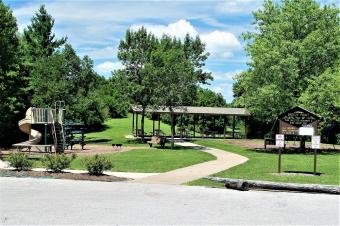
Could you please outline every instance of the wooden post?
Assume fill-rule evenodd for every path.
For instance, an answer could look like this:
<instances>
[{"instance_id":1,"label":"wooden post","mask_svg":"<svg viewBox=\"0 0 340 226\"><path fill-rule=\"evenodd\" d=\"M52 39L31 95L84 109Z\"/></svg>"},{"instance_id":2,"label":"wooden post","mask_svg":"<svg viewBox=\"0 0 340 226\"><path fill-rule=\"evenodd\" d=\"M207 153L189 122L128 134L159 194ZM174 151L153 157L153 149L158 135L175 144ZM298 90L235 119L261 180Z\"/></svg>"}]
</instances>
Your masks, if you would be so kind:
<instances>
[{"instance_id":1,"label":"wooden post","mask_svg":"<svg viewBox=\"0 0 340 226\"><path fill-rule=\"evenodd\" d=\"M195 131L196 127L195 129L196 125L196 117L197 116L193 115L193 119L194 123L193 128L193 136L195 139Z\"/></svg>"},{"instance_id":2,"label":"wooden post","mask_svg":"<svg viewBox=\"0 0 340 226\"><path fill-rule=\"evenodd\" d=\"M158 114L158 129L160 132L160 114Z\"/></svg>"},{"instance_id":3,"label":"wooden post","mask_svg":"<svg viewBox=\"0 0 340 226\"><path fill-rule=\"evenodd\" d=\"M281 156L282 152L281 154L281 148L279 148L279 152L278 165L278 173L281 173Z\"/></svg>"},{"instance_id":4,"label":"wooden post","mask_svg":"<svg viewBox=\"0 0 340 226\"><path fill-rule=\"evenodd\" d=\"M135 115L133 111L132 113L132 117L133 115L132 120L132 135L134 133L134 129L135 119L134 120L135 116L134 118Z\"/></svg>"},{"instance_id":5,"label":"wooden post","mask_svg":"<svg viewBox=\"0 0 340 226\"><path fill-rule=\"evenodd\" d=\"M213 127L214 129L213 134L213 138L215 138L215 133L216 129L215 126L215 119L216 119L214 115L213 117Z\"/></svg>"},{"instance_id":6,"label":"wooden post","mask_svg":"<svg viewBox=\"0 0 340 226\"><path fill-rule=\"evenodd\" d=\"M152 114L153 128L153 137L155 134L155 119L154 121L155 116L156 115Z\"/></svg>"},{"instance_id":7,"label":"wooden post","mask_svg":"<svg viewBox=\"0 0 340 226\"><path fill-rule=\"evenodd\" d=\"M138 136L138 112L136 112L136 134L135 132L137 138Z\"/></svg>"},{"instance_id":8,"label":"wooden post","mask_svg":"<svg viewBox=\"0 0 340 226\"><path fill-rule=\"evenodd\" d=\"M173 116L174 122L174 137L176 137L176 127L177 121L175 113Z\"/></svg>"},{"instance_id":9,"label":"wooden post","mask_svg":"<svg viewBox=\"0 0 340 226\"><path fill-rule=\"evenodd\" d=\"M182 123L183 118L183 114L181 114L180 121L180 138L183 138L183 121Z\"/></svg>"},{"instance_id":10,"label":"wooden post","mask_svg":"<svg viewBox=\"0 0 340 226\"><path fill-rule=\"evenodd\" d=\"M313 171L315 176L316 174L316 169L317 165L316 167L317 163L317 149L314 149L314 170Z\"/></svg>"},{"instance_id":11,"label":"wooden post","mask_svg":"<svg viewBox=\"0 0 340 226\"><path fill-rule=\"evenodd\" d=\"M201 116L203 117L203 121L202 125L203 123L202 134L202 138L206 137L205 136L205 116Z\"/></svg>"},{"instance_id":12,"label":"wooden post","mask_svg":"<svg viewBox=\"0 0 340 226\"><path fill-rule=\"evenodd\" d=\"M232 133L232 138L235 139L235 115L233 115L233 120Z\"/></svg>"},{"instance_id":13,"label":"wooden post","mask_svg":"<svg viewBox=\"0 0 340 226\"><path fill-rule=\"evenodd\" d=\"M223 134L225 140L226 138L226 116L224 116L223 121L224 119L223 126Z\"/></svg>"},{"instance_id":14,"label":"wooden post","mask_svg":"<svg viewBox=\"0 0 340 226\"><path fill-rule=\"evenodd\" d=\"M244 134L245 132L244 136L246 140L247 138L247 124L246 126L247 122L247 117L244 117Z\"/></svg>"}]
</instances>

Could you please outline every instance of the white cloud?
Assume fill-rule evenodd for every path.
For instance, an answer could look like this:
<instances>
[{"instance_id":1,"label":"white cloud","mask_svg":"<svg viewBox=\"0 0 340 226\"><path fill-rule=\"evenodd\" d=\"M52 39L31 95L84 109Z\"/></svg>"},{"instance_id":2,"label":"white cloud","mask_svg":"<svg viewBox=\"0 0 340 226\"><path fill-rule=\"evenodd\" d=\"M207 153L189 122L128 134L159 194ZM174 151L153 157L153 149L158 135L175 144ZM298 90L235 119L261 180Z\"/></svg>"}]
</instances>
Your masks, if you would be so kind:
<instances>
[{"instance_id":1,"label":"white cloud","mask_svg":"<svg viewBox=\"0 0 340 226\"><path fill-rule=\"evenodd\" d=\"M107 75L111 73L111 72L115 70L122 69L123 67L123 66L120 62L116 62L106 61L102 63L97 65L94 69L100 74L104 74Z\"/></svg>"},{"instance_id":2,"label":"white cloud","mask_svg":"<svg viewBox=\"0 0 340 226\"><path fill-rule=\"evenodd\" d=\"M225 1L218 4L216 8L218 12L232 14L243 14L248 13L252 11L256 10L260 8L263 2L258 0L225 0Z\"/></svg>"},{"instance_id":3,"label":"white cloud","mask_svg":"<svg viewBox=\"0 0 340 226\"><path fill-rule=\"evenodd\" d=\"M156 37L161 37L165 34L171 36L172 36L183 39L187 33L194 37L199 33L197 31L187 20L181 19L173 23L171 23L167 25L144 24L134 25L131 26L131 29L136 30L141 27L144 26L149 32L153 33Z\"/></svg>"},{"instance_id":4,"label":"white cloud","mask_svg":"<svg viewBox=\"0 0 340 226\"><path fill-rule=\"evenodd\" d=\"M235 71L231 71L223 73L219 72L215 73L213 72L212 74L214 78L214 81L227 81L232 82L235 76L243 71L244 70L233 70Z\"/></svg>"},{"instance_id":5,"label":"white cloud","mask_svg":"<svg viewBox=\"0 0 340 226\"><path fill-rule=\"evenodd\" d=\"M224 59L233 57L233 52L242 49L242 46L239 41L233 33L229 32L216 30L211 32L200 34L196 28L192 26L190 22L182 19L167 25L144 24L132 25L131 28L135 30L143 26L150 32L154 33L157 37L161 37L164 34L180 38L184 38L187 33L188 33L192 36L200 35L202 41L206 43L206 50L210 53L212 58L222 58Z\"/></svg>"},{"instance_id":6,"label":"white cloud","mask_svg":"<svg viewBox=\"0 0 340 226\"><path fill-rule=\"evenodd\" d=\"M241 50L242 46L239 41L235 36L235 35L229 32L215 30L213 32L201 35L202 40L206 43L206 47L208 52L210 52L212 57L217 58L230 58L233 56L233 52L237 50Z\"/></svg>"}]
</instances>

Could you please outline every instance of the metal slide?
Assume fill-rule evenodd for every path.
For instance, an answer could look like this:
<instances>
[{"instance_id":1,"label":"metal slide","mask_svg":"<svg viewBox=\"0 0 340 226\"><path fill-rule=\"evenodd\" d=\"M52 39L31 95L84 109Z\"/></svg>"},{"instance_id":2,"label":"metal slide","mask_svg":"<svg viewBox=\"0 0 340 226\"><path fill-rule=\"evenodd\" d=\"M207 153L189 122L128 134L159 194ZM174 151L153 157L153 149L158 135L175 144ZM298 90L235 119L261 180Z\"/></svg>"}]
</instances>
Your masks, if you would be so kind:
<instances>
[{"instance_id":1,"label":"metal slide","mask_svg":"<svg viewBox=\"0 0 340 226\"><path fill-rule=\"evenodd\" d=\"M29 140L27 141L15 144L13 146L32 145L38 144L40 142L42 135L40 132L31 128L32 122L32 108L29 108L26 112L26 117L18 122L19 128L21 131L29 135Z\"/></svg>"}]
</instances>

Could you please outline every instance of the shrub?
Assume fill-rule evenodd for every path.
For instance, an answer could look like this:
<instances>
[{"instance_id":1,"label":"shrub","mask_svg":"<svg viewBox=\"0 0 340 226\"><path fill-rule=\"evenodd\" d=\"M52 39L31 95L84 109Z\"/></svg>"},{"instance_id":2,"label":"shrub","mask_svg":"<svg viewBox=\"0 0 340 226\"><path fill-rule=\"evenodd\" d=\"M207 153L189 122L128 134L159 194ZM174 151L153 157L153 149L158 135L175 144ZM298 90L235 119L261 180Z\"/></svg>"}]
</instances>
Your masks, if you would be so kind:
<instances>
[{"instance_id":1,"label":"shrub","mask_svg":"<svg viewBox=\"0 0 340 226\"><path fill-rule=\"evenodd\" d=\"M104 170L109 170L112 168L112 164L110 160L105 156L96 154L95 156L86 158L85 161L85 165L90 175L102 175Z\"/></svg>"},{"instance_id":2,"label":"shrub","mask_svg":"<svg viewBox=\"0 0 340 226\"><path fill-rule=\"evenodd\" d=\"M45 155L42 161L43 164L45 168L54 172L58 173L65 169L69 167L71 162L76 156L74 155L71 156L73 157L68 157L64 154L53 154L49 155Z\"/></svg>"},{"instance_id":3,"label":"shrub","mask_svg":"<svg viewBox=\"0 0 340 226\"><path fill-rule=\"evenodd\" d=\"M24 153L11 153L7 159L8 163L9 161L10 166L15 168L16 169L20 171L23 170L28 170L32 168L32 164L33 164L29 159L28 155Z\"/></svg>"}]
</instances>

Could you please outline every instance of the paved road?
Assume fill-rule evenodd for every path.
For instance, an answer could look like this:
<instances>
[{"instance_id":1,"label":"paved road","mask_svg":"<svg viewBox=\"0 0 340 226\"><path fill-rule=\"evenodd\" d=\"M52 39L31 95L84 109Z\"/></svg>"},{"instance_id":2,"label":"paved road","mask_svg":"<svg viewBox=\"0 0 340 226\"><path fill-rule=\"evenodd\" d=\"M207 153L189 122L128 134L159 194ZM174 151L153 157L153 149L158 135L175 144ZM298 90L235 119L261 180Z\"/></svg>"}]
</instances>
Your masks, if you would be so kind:
<instances>
[{"instance_id":1,"label":"paved road","mask_svg":"<svg viewBox=\"0 0 340 226\"><path fill-rule=\"evenodd\" d=\"M142 184L115 182L117 183L44 179L18 178L0 178L0 225L15 224L41 224L45 225L56 224L248 224L306 224L313 225L320 224L339 225L339 196L331 195L257 191L244 192L222 189L169 185Z\"/></svg>"},{"instance_id":2,"label":"paved road","mask_svg":"<svg viewBox=\"0 0 340 226\"><path fill-rule=\"evenodd\" d=\"M216 160L201 163L190 166L177 169L156 175L151 176L147 177L143 177L134 181L134 182L139 183L159 184L178 185L211 175L218 172L228 169L237 165L242 164L249 159L240 155L225 151L217 149L207 147L203 147L199 145L193 143L187 142L181 142L175 144L188 147L198 148L203 151L215 156Z\"/></svg>"}]
</instances>

